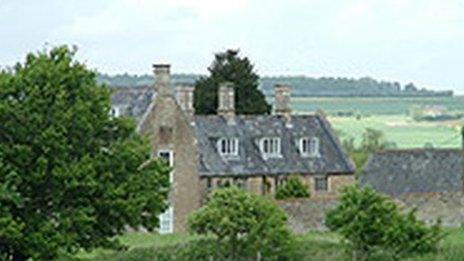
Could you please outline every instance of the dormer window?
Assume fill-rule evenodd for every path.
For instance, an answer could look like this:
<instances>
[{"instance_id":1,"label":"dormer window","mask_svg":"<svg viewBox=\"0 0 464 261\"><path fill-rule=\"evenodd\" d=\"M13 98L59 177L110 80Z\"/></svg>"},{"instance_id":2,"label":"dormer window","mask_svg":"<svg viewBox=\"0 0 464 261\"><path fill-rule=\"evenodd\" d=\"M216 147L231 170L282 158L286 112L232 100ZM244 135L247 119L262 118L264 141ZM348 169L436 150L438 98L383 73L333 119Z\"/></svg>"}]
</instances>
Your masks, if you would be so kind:
<instances>
[{"instance_id":1,"label":"dormer window","mask_svg":"<svg viewBox=\"0 0 464 261\"><path fill-rule=\"evenodd\" d=\"M217 144L217 148L220 155L225 156L238 156L238 139L236 138L222 138L218 140Z\"/></svg>"},{"instance_id":2,"label":"dormer window","mask_svg":"<svg viewBox=\"0 0 464 261\"><path fill-rule=\"evenodd\" d=\"M301 138L299 143L299 148L301 155L306 156L316 157L320 155L319 152L319 139L315 137L311 137L313 138Z\"/></svg>"},{"instance_id":3,"label":"dormer window","mask_svg":"<svg viewBox=\"0 0 464 261\"><path fill-rule=\"evenodd\" d=\"M264 157L279 157L281 154L281 142L280 138L262 138L260 144L261 153L262 153Z\"/></svg>"},{"instance_id":4,"label":"dormer window","mask_svg":"<svg viewBox=\"0 0 464 261\"><path fill-rule=\"evenodd\" d=\"M121 108L118 106L112 106L110 111L110 115L113 117L117 117L121 116Z\"/></svg>"}]
</instances>

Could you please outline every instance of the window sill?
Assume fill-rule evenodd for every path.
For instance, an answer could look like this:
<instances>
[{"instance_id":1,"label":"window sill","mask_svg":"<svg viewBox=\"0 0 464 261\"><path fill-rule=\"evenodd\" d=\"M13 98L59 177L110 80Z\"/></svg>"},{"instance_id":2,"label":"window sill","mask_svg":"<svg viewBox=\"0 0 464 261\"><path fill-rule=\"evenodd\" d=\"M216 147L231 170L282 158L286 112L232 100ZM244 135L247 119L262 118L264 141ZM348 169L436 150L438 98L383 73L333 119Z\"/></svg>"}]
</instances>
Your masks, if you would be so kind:
<instances>
[{"instance_id":1,"label":"window sill","mask_svg":"<svg viewBox=\"0 0 464 261\"><path fill-rule=\"evenodd\" d=\"M283 158L282 154L263 154L263 159L267 160L270 159L279 159Z\"/></svg>"},{"instance_id":2,"label":"window sill","mask_svg":"<svg viewBox=\"0 0 464 261\"><path fill-rule=\"evenodd\" d=\"M221 157L226 160L238 160L240 159L239 155L234 155L220 154Z\"/></svg>"},{"instance_id":3,"label":"window sill","mask_svg":"<svg viewBox=\"0 0 464 261\"><path fill-rule=\"evenodd\" d=\"M300 153L301 157L308 158L319 158L322 156L319 154L304 154Z\"/></svg>"}]
</instances>

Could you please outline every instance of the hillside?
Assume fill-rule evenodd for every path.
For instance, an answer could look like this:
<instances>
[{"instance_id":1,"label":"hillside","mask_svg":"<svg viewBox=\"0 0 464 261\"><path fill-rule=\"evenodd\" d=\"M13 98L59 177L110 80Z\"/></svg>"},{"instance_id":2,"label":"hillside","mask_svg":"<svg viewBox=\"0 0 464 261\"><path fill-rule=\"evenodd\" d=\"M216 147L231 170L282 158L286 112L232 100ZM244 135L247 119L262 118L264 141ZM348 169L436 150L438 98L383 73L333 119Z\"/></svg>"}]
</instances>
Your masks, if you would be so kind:
<instances>
[{"instance_id":1,"label":"hillside","mask_svg":"<svg viewBox=\"0 0 464 261\"><path fill-rule=\"evenodd\" d=\"M369 77L365 77L357 79L351 78L338 78L328 77L314 78L302 76L282 76L278 77L262 77L260 87L263 92L268 96L272 96L274 92L273 89L275 84L287 84L292 86L292 94L296 96L343 97L435 97L440 97L453 96L453 91L435 91L416 86L412 83L402 86L397 82L378 81ZM132 75L126 74L110 76L110 75L102 74L97 77L99 81L110 86L121 87L131 87L144 86L153 84L153 75ZM188 83L192 84L202 75L188 74L173 74L172 79L174 85L178 83Z\"/></svg>"}]
</instances>

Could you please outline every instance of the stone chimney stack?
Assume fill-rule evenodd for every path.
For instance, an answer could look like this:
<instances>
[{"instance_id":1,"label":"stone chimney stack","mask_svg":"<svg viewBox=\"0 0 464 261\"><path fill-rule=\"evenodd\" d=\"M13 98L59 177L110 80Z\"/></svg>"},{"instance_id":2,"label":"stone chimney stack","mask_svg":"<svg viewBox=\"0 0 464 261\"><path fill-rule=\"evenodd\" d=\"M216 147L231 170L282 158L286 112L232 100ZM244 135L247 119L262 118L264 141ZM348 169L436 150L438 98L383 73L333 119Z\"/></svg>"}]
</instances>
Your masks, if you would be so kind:
<instances>
[{"instance_id":1,"label":"stone chimney stack","mask_svg":"<svg viewBox=\"0 0 464 261\"><path fill-rule=\"evenodd\" d=\"M189 116L193 116L194 114L194 108L193 104L194 98L194 86L185 84L177 86L177 101L182 110L185 114Z\"/></svg>"},{"instance_id":2,"label":"stone chimney stack","mask_svg":"<svg viewBox=\"0 0 464 261\"><path fill-rule=\"evenodd\" d=\"M283 116L289 119L291 115L290 100L290 86L277 84L276 86L275 84L275 114L281 116Z\"/></svg>"},{"instance_id":3,"label":"stone chimney stack","mask_svg":"<svg viewBox=\"0 0 464 261\"><path fill-rule=\"evenodd\" d=\"M170 84L170 65L168 64L154 64L153 67L155 78L155 87L156 95L165 96L171 96L173 95L172 90Z\"/></svg>"},{"instance_id":4,"label":"stone chimney stack","mask_svg":"<svg viewBox=\"0 0 464 261\"><path fill-rule=\"evenodd\" d=\"M226 83L221 83L219 87L218 98L218 115L224 116L229 118L233 118L235 115L235 95L233 83L229 82L224 82Z\"/></svg>"}]
</instances>

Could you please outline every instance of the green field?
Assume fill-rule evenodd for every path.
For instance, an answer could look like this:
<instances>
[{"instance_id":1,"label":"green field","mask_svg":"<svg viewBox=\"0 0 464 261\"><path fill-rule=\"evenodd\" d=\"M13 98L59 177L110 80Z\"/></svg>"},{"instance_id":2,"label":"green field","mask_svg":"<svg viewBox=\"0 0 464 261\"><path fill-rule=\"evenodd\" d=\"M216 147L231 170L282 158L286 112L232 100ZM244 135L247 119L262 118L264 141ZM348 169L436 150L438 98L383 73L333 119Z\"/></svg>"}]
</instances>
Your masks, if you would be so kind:
<instances>
[{"instance_id":1,"label":"green field","mask_svg":"<svg viewBox=\"0 0 464 261\"><path fill-rule=\"evenodd\" d=\"M463 122L416 122L409 117L404 115L373 115L375 116L363 117L359 120L354 117L339 117L329 116L329 119L334 128L340 133L340 138L345 139L351 137L355 138L355 142L360 142L363 133L366 128L371 128L380 130L384 133L387 140L395 142L398 148L422 148L427 144L437 148L458 148L461 146L460 127Z\"/></svg>"},{"instance_id":2,"label":"green field","mask_svg":"<svg viewBox=\"0 0 464 261\"><path fill-rule=\"evenodd\" d=\"M313 112L318 109L322 109L328 114L334 114L338 112L352 112L364 115L389 115L408 114L411 108L418 106L444 106L450 111L455 112L457 111L464 112L464 96L457 96L453 97L407 97L403 98L391 97L317 97L313 98L309 97L292 97L292 107L295 112Z\"/></svg>"},{"instance_id":3,"label":"green field","mask_svg":"<svg viewBox=\"0 0 464 261\"><path fill-rule=\"evenodd\" d=\"M464 122L460 120L441 122L427 122L423 121L419 122L413 120L409 115L411 108L423 106L442 106L446 108L447 112L453 113L464 112L464 96L458 96L454 97L411 97L405 98L383 97L317 97L313 98L307 97L292 97L292 107L295 113L313 113L320 108L327 114L334 128L342 134L342 139L353 137L358 143L361 139L361 135L366 128L370 128L381 130L385 135L387 140L396 143L398 148L421 148L426 145L438 148L457 148L461 146L460 129ZM350 112L354 115L349 117L336 116L341 112Z\"/></svg>"},{"instance_id":4,"label":"green field","mask_svg":"<svg viewBox=\"0 0 464 261\"><path fill-rule=\"evenodd\" d=\"M61 260L85 260L89 261L106 260L159 260L160 253L165 254L166 251L170 251L180 244L196 239L196 237L183 234L175 235L159 235L147 233L129 233L119 238L130 248L126 251L95 251L91 253L82 253L74 257L66 256L62 256ZM296 248L303 258L299 260L327 260L331 261L340 260L351 260L349 253L345 250L344 246L337 235L333 233L323 232L313 232L298 236L297 235ZM464 252L464 230L462 229L449 229L446 236L441 243L439 252L422 256L411 256L405 260L459 260L463 260ZM382 260L391 260L383 258Z\"/></svg>"}]
</instances>

